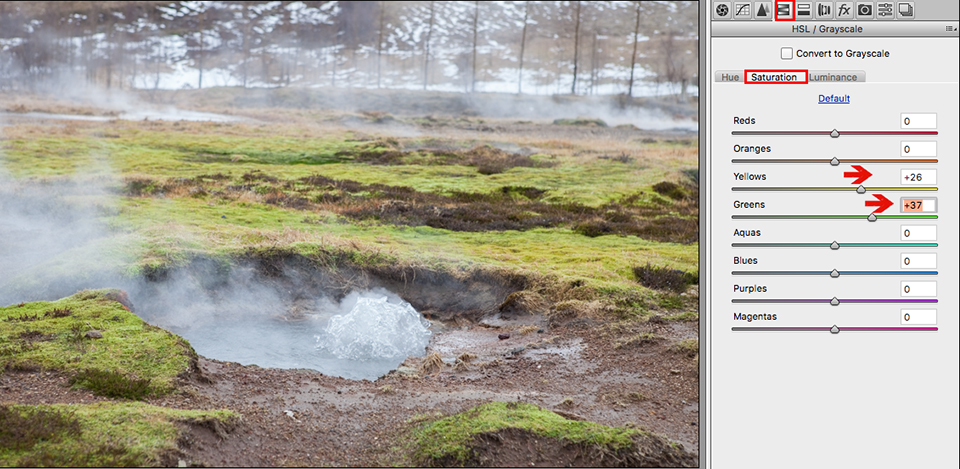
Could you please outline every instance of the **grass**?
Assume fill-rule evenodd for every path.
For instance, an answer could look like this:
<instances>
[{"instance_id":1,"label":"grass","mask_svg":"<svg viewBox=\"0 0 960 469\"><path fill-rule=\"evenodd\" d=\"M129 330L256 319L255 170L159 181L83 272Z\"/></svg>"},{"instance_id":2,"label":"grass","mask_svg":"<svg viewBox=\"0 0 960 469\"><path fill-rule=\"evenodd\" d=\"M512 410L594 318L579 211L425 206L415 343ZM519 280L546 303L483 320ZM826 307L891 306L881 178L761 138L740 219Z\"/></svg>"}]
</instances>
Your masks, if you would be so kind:
<instances>
[{"instance_id":1,"label":"grass","mask_svg":"<svg viewBox=\"0 0 960 469\"><path fill-rule=\"evenodd\" d=\"M454 415L423 423L414 428L409 436L411 454L415 464L431 466L441 464L463 466L473 459L471 445L474 436L490 432L495 432L509 428L521 429L543 437L557 439L587 445L595 445L614 451L634 446L633 437L646 434L640 430L606 426L592 422L568 420L555 413L532 404L515 402L491 402Z\"/></svg>"},{"instance_id":2,"label":"grass","mask_svg":"<svg viewBox=\"0 0 960 469\"><path fill-rule=\"evenodd\" d=\"M699 313L692 311L688 311L664 317L663 319L670 321L684 322L689 321L699 321Z\"/></svg>"},{"instance_id":3,"label":"grass","mask_svg":"<svg viewBox=\"0 0 960 469\"><path fill-rule=\"evenodd\" d=\"M112 170L124 173L146 173L156 175L180 176L195 175L213 168L217 171L236 169L250 170L265 165L277 165L280 172L286 167L293 169L292 173L305 173L307 167L349 160L336 153L348 152L360 143L348 141L343 134L323 138L262 133L253 128L243 128L242 135L218 133L221 129L217 124L181 123L134 124L117 122L108 127L77 124L70 125L65 135L48 136L49 132L28 126L7 130L3 148L8 169L18 176L45 176L74 174L81 168L97 160L107 161ZM101 138L108 134L116 138Z\"/></svg>"},{"instance_id":4,"label":"grass","mask_svg":"<svg viewBox=\"0 0 960 469\"><path fill-rule=\"evenodd\" d=\"M148 325L119 302L121 292L114 290L87 290L57 301L28 303L0 308L0 369L38 368L65 371L74 375L72 383L106 396L136 399L172 391L177 376L190 370L190 363L195 353L186 341L164 330ZM101 331L103 339L86 339L85 334L91 330Z\"/></svg>"},{"instance_id":5,"label":"grass","mask_svg":"<svg viewBox=\"0 0 960 469\"><path fill-rule=\"evenodd\" d=\"M648 288L673 291L679 293L686 291L688 285L698 283L699 279L698 274L684 271L679 269L673 269L662 266L654 266L648 263L644 266L637 266L633 268L634 274L639 282Z\"/></svg>"},{"instance_id":6,"label":"grass","mask_svg":"<svg viewBox=\"0 0 960 469\"><path fill-rule=\"evenodd\" d=\"M86 168L96 167L95 174L117 173L131 185L142 179L147 192L177 179L219 174L252 187L248 195L233 201L211 195L216 181L207 178L193 193L165 194L163 200L152 205L139 197L122 197L119 214L109 222L123 230L133 224L144 228L126 244L142 239L145 252L136 252L147 265L179 260L181 251L205 249L204 238L221 234L257 243L259 233L243 233L199 221L190 214L227 216L220 220L204 219L224 225L236 224L262 231L293 229L342 235L353 239L390 238L389 247L407 246L410 239L421 236L430 242L449 237L448 248L458 257L488 257L472 247L491 238L491 253L515 263L555 257L547 249L565 256L576 242L586 245L578 252L594 251L604 245L623 252L640 252L637 261L659 264L681 252L681 264L695 264L696 245L684 249L641 242L588 242L575 235L576 226L542 226L553 231L524 234L505 232L453 236L416 226L413 231L369 226L379 222L364 215L344 226L324 208L306 212L292 208L280 214L290 196L298 196L304 185L297 183L282 192L280 199L269 183L259 180L242 182L243 174L259 174L282 181L295 181L315 175L335 180L348 180L365 185L403 185L419 193L450 197L456 193L507 197L491 201L491 207L512 205L516 201L554 205L577 204L596 210L606 204L622 202L621 207L598 212L594 221L583 224L578 232L604 239L621 230L614 221L624 210L637 212L636 220L650 219L653 231L639 236L654 235L691 216L686 210L687 199L676 200L658 193L655 186L696 164L696 147L662 142L638 144L611 140L561 142L530 137L502 137L519 145L539 148L533 167L512 167L493 174L481 174L477 165L418 164L380 165L359 162L356 155L380 141L397 141L388 145L430 152L431 146L449 147L461 152L466 160L492 152L496 158L504 155L474 137L438 142L422 137L355 140L353 132L335 128L320 129L303 124L230 124L187 122L74 122L61 127L18 125L5 127L2 145L5 167L18 178L44 178L90 174ZM601 159L596 155L629 153L635 161L624 163ZM513 214L522 225L536 215L536 205ZM319 221L315 230L303 230L306 216ZM145 207L150 218L139 217L131 207ZM592 276L596 261L587 261L583 270ZM629 275L629 269L616 265L617 276ZM451 212L451 221L462 218L458 212ZM436 228L458 228L436 223ZM602 259L604 271L611 262ZM301 197L321 195L315 191ZM189 235L176 231L184 227ZM449 204L440 199L435 205Z\"/></svg>"},{"instance_id":7,"label":"grass","mask_svg":"<svg viewBox=\"0 0 960 469\"><path fill-rule=\"evenodd\" d=\"M578 203L547 203L539 200L547 191L525 186L504 186L491 193L453 192L447 195L416 191L413 187L383 184L365 184L346 179L335 179L317 175L291 180L281 180L259 171L251 171L238 178L217 174L161 181L142 178L129 179L125 191L128 195L137 196L200 198L225 203L232 201L252 202L311 212L329 211L355 220L409 226L428 226L456 231L489 231L524 230L540 227L568 227L585 222L596 228L589 232L577 231L592 237L607 234L634 235L650 240L688 242L696 233L695 205L690 204L655 206L637 202L642 199L636 194L594 208Z\"/></svg>"},{"instance_id":8,"label":"grass","mask_svg":"<svg viewBox=\"0 0 960 469\"><path fill-rule=\"evenodd\" d=\"M190 422L201 424L209 422L229 426L239 418L237 414L226 410L206 411L170 409L139 403L102 403L82 405L57 404L53 405L0 405L0 466L41 467L57 466L78 467L96 466L101 467L131 467L176 464L176 460L168 460L177 450L177 439L181 433L176 424Z\"/></svg>"},{"instance_id":9,"label":"grass","mask_svg":"<svg viewBox=\"0 0 960 469\"><path fill-rule=\"evenodd\" d=\"M419 369L420 373L426 375L435 372L440 372L445 364L438 352L433 352L422 359Z\"/></svg>"},{"instance_id":10,"label":"grass","mask_svg":"<svg viewBox=\"0 0 960 469\"><path fill-rule=\"evenodd\" d=\"M663 341L665 338L652 332L641 332L643 333L625 337L615 342L614 348L617 349L629 348L653 344Z\"/></svg>"},{"instance_id":11,"label":"grass","mask_svg":"<svg viewBox=\"0 0 960 469\"><path fill-rule=\"evenodd\" d=\"M223 173L235 177L254 170L263 170L273 177L292 179L318 174L335 179L347 179L366 184L394 184L399 181L419 191L437 193L492 193L506 186L524 186L549 191L544 200L551 202L575 202L590 206L598 206L639 190L654 195L654 186L679 171L696 166L696 147L682 147L661 143L649 145L631 163L620 163L589 156L576 156L572 150L551 150L549 142L519 142L537 144L550 153L534 155L520 163L511 163L499 153L485 159L475 156L495 151L480 142L462 158L453 158L465 164L367 164L356 158L371 144L351 140L349 132L341 130L319 132L308 127L277 125L267 127L242 124L143 122L118 122L111 123L71 123L58 131L39 126L21 125L5 128L2 148L7 169L16 177L42 177L72 175L85 172L93 165L103 174L113 171L124 176L147 175L153 177L190 178L205 174ZM610 148L610 153L637 152L637 146L618 144ZM481 171L487 159L495 163L499 157L503 171ZM586 146L599 146L602 142L582 142ZM414 139L399 139L401 145ZM117 138L102 138L106 134Z\"/></svg>"},{"instance_id":12,"label":"grass","mask_svg":"<svg viewBox=\"0 0 960 469\"><path fill-rule=\"evenodd\" d=\"M608 125L602 119L583 117L579 117L574 119L568 118L563 118L554 120L553 123L556 125L564 125L587 126L607 127Z\"/></svg>"},{"instance_id":13,"label":"grass","mask_svg":"<svg viewBox=\"0 0 960 469\"><path fill-rule=\"evenodd\" d=\"M538 326L532 325L528 325L518 328L517 332L522 335L526 335L530 333L535 332L540 329Z\"/></svg>"},{"instance_id":14,"label":"grass","mask_svg":"<svg viewBox=\"0 0 960 469\"><path fill-rule=\"evenodd\" d=\"M15 451L21 451L30 449L38 442L57 438L61 436L77 436L80 432L79 422L70 416L58 411L49 411L37 410L23 414L16 409L5 406L0 406L0 448L5 448Z\"/></svg>"},{"instance_id":15,"label":"grass","mask_svg":"<svg viewBox=\"0 0 960 469\"><path fill-rule=\"evenodd\" d=\"M685 355L692 358L699 354L699 343L698 339L689 338L691 339L684 339L678 342L671 347L671 350L677 353Z\"/></svg>"},{"instance_id":16,"label":"grass","mask_svg":"<svg viewBox=\"0 0 960 469\"><path fill-rule=\"evenodd\" d=\"M668 181L685 180L684 172L696 166L697 145L652 139L581 136L567 140L535 135L499 135L494 143L525 149L520 153L507 153L490 144L491 136L397 137L371 136L306 118L291 124L232 124L189 122L73 122L57 127L20 124L6 127L1 142L5 168L20 179L54 181L69 176L100 183L122 196L107 205L112 209L101 216L114 235L71 251L78 264L61 259L22 273L23 290L65 270L78 272L111 269L133 276L149 274L199 255L228 259L251 249L282 248L307 255L334 248L362 262L441 265L451 269L502 268L554 278L558 285L577 284L596 292L630 296L651 295L635 283L634 266L650 264L691 272L697 270L697 247L695 234L697 210L694 185ZM406 152L397 165L363 162L364 150L380 154L397 149ZM502 171L481 171L482 162L505 161ZM419 200L410 214L402 204L409 198ZM89 257L107 261L95 267L82 262Z\"/></svg>"},{"instance_id":17,"label":"grass","mask_svg":"<svg viewBox=\"0 0 960 469\"><path fill-rule=\"evenodd\" d=\"M83 369L70 379L70 385L77 385L90 389L96 394L108 397L135 400L141 400L152 394L151 383L149 379L142 379L135 376L127 376L116 371L95 369Z\"/></svg>"},{"instance_id":18,"label":"grass","mask_svg":"<svg viewBox=\"0 0 960 469\"><path fill-rule=\"evenodd\" d=\"M635 237L605 236L590 238L582 236L569 229L541 228L524 231L476 232L456 232L424 226L411 227L362 223L342 223L330 215L306 217L302 211L244 202L217 203L190 198L163 199L147 198L129 198L121 201L118 228L138 233L145 249L136 253L142 265L175 263L186 258L191 253L235 254L251 247L288 246L307 255L319 247L352 246L409 261L446 264L456 266L478 265L518 268L539 273L556 275L562 280L581 280L597 286L615 286L632 289L632 266L649 262L655 264L669 263L681 269L696 269L698 264L697 246L655 242Z\"/></svg>"},{"instance_id":19,"label":"grass","mask_svg":"<svg viewBox=\"0 0 960 469\"><path fill-rule=\"evenodd\" d=\"M533 158L529 155L508 152L489 145L478 145L469 149L459 148L458 142L439 142L433 139L425 145L415 145L414 149L404 150L398 149L402 144L396 139L378 140L364 146L362 150L356 153L355 160L376 165L409 165L413 164L430 165L458 165L475 167L477 172L482 175L498 174L515 167L553 167L554 163ZM341 156L349 156L351 152L341 152Z\"/></svg>"}]
</instances>

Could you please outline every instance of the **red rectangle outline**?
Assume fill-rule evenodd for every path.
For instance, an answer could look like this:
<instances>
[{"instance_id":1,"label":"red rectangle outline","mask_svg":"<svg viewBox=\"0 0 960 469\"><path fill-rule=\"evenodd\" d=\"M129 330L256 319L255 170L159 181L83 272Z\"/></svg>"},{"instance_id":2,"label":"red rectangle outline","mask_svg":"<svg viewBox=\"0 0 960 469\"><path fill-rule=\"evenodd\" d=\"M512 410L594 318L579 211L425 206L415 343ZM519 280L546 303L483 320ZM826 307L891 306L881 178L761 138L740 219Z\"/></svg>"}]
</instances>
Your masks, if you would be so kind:
<instances>
[{"instance_id":1,"label":"red rectangle outline","mask_svg":"<svg viewBox=\"0 0 960 469\"><path fill-rule=\"evenodd\" d=\"M809 71L805 69L744 69L744 84L809 84ZM798 81L794 82L773 82L769 81L761 82L754 82L748 81L748 72L785 72L789 73L798 72L803 72L805 75L805 80L802 82Z\"/></svg>"},{"instance_id":2,"label":"red rectangle outline","mask_svg":"<svg viewBox=\"0 0 960 469\"><path fill-rule=\"evenodd\" d=\"M774 21L796 21L796 0L782 0L774 2ZM792 3L791 12L791 17L786 19L779 19L777 13L777 3Z\"/></svg>"}]
</instances>

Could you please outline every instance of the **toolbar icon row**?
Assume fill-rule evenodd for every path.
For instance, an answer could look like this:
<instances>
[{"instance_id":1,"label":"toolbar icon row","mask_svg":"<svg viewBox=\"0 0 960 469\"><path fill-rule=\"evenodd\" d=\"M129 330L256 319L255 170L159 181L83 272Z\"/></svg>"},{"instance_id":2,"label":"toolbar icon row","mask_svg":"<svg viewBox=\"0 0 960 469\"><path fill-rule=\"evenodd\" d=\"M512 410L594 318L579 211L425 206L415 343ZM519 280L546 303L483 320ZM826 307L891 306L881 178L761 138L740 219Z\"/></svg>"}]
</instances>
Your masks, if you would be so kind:
<instances>
[{"instance_id":1,"label":"toolbar icon row","mask_svg":"<svg viewBox=\"0 0 960 469\"><path fill-rule=\"evenodd\" d=\"M771 2L714 2L713 19L718 20L764 20L787 21L818 20L872 20L911 19L915 17L914 2L861 2L857 1L813 2L790 0L778 0Z\"/></svg>"}]
</instances>

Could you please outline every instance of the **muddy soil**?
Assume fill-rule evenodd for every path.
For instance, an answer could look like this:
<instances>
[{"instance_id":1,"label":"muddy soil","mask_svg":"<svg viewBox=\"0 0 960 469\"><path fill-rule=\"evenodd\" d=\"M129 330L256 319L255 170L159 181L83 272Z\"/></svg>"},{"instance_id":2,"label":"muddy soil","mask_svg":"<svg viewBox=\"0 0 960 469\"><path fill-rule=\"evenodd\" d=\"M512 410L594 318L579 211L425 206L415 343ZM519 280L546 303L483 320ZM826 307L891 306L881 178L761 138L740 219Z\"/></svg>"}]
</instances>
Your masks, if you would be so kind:
<instances>
[{"instance_id":1,"label":"muddy soil","mask_svg":"<svg viewBox=\"0 0 960 469\"><path fill-rule=\"evenodd\" d=\"M264 253L239 261L232 271L249 273L236 277L288 293L279 302L296 306L299 299L344 287L343 278L352 278L351 288L385 287L401 295L429 319L434 333L426 352L438 354L443 365L424 369L421 358L410 357L396 370L374 381L345 379L310 370L268 369L200 357L198 374L185 378L175 394L149 400L151 404L186 409L231 409L243 415L242 423L230 429L184 425L177 463L214 466L262 466L299 465L366 466L395 464L402 456L397 441L417 418L452 414L489 401L527 402L551 409L568 418L616 426L635 426L664 436L698 454L699 409L698 364L696 357L676 349L680 341L697 337L697 323L639 319L614 328L609 320L575 317L561 323L520 307L502 307L506 298L528 286L526 279L495 272L474 272L457 277L438 271L382 268L322 270L307 258L294 255ZM68 376L54 371L8 371L0 376L3 400L27 404L52 403L87 403L104 400L86 391L68 389ZM487 464L511 466L531 448L556 449L556 455L531 461L543 465L585 465L583 455L562 446L529 446L529 434L513 442L514 433L478 440L478 456ZM211 260L197 259L184 270L205 278L210 289L227 282ZM148 284L161 288L179 273L175 270L148 273ZM134 311L148 318L150 305L131 293Z\"/></svg>"},{"instance_id":2,"label":"muddy soil","mask_svg":"<svg viewBox=\"0 0 960 469\"><path fill-rule=\"evenodd\" d=\"M322 465L363 466L390 464L396 457L396 438L412 424L406 422L417 416L455 413L491 400L529 402L554 410L569 418L589 420L608 425L632 425L656 432L682 444L689 451L698 452L698 380L696 360L671 350L670 343L696 335L696 323L672 323L648 326L665 340L633 348L616 349L610 337L598 334L598 328L579 326L543 327L543 332L518 333L521 323L539 325L540 319L531 315L524 320L456 327L437 322L438 330L428 351L437 351L446 363L440 370L420 374L419 359L410 359L400 369L374 381L355 381L323 375L315 371L266 369L200 358L201 375L184 382L176 394L150 400L150 404L187 409L230 408L244 415L241 423L231 430L184 426L180 459L191 465L230 466ZM0 374L0 387L5 400L28 404L51 403L87 403L104 400L86 391L67 389L67 376L55 372L33 371ZM466 352L478 356L466 366L454 366L454 358ZM505 459L488 463L511 466L515 453ZM498 335L511 330L511 338L500 341ZM499 452L491 450L482 457L493 458ZM558 463L548 458L545 465Z\"/></svg>"}]
</instances>

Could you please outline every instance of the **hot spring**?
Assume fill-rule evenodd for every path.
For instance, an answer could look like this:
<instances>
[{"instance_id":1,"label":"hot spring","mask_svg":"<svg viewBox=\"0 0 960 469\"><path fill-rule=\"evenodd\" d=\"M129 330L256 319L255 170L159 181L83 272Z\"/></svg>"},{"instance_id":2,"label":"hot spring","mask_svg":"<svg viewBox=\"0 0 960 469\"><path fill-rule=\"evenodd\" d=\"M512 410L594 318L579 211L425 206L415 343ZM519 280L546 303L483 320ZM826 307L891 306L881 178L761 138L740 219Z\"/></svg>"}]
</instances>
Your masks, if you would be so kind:
<instances>
[{"instance_id":1,"label":"hot spring","mask_svg":"<svg viewBox=\"0 0 960 469\"><path fill-rule=\"evenodd\" d=\"M98 205L74 203L70 197L98 197L103 191L88 184L63 183L56 185L15 184L0 176L0 266L18 266L14 269L0 268L0 304L7 305L23 301L56 300L87 288L119 288L128 292L134 312L150 324L160 326L187 339L199 354L214 359L264 367L313 369L332 376L373 380L393 370L409 356L423 356L431 337L430 324L412 305L393 292L405 287L405 283L366 277L364 272L351 268L325 269L302 257L275 258L268 255L230 259L195 258L181 266L144 270L143 275L131 276L119 272L129 259L109 257L113 233L98 222ZM416 292L406 291L427 312L476 308L470 303L483 295L456 295L466 287L458 282L440 281L438 285ZM432 277L421 273L421 281Z\"/></svg>"},{"instance_id":2,"label":"hot spring","mask_svg":"<svg viewBox=\"0 0 960 469\"><path fill-rule=\"evenodd\" d=\"M138 308L138 312L147 321L165 328L187 339L200 355L214 359L264 367L290 369L313 369L325 374L344 378L374 380L395 369L409 356L423 356L431 336L430 323L408 303L389 291L380 288L349 294L337 303L325 297L310 301L300 300L292 310L280 314L264 310L255 303L241 304L230 300L221 304L206 301L187 306L181 312L188 314L151 314L148 308Z\"/></svg>"}]
</instances>

